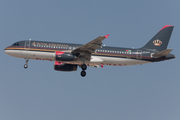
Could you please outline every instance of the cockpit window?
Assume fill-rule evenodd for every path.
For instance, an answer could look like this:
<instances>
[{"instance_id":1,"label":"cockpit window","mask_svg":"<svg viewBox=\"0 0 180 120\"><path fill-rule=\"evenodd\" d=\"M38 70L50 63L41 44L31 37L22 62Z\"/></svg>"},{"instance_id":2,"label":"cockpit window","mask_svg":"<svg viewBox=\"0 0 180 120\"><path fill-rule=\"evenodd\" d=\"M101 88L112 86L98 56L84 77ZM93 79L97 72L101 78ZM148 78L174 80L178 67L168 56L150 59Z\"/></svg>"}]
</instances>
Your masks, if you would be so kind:
<instances>
[{"instance_id":1,"label":"cockpit window","mask_svg":"<svg viewBox=\"0 0 180 120\"><path fill-rule=\"evenodd\" d=\"M19 46L19 43L15 43L11 46Z\"/></svg>"}]
</instances>

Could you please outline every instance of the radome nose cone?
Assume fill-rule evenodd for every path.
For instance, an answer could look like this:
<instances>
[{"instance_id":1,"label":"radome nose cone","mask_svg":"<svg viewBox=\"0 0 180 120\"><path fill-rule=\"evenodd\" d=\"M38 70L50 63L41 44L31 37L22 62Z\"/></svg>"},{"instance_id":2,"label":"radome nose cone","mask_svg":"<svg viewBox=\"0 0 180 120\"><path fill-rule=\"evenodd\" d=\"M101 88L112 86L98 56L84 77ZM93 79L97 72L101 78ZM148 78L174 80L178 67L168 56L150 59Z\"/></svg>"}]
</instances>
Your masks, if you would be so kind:
<instances>
[{"instance_id":1,"label":"radome nose cone","mask_svg":"<svg viewBox=\"0 0 180 120\"><path fill-rule=\"evenodd\" d=\"M8 54L8 52L5 48L4 51L4 53Z\"/></svg>"},{"instance_id":2,"label":"radome nose cone","mask_svg":"<svg viewBox=\"0 0 180 120\"><path fill-rule=\"evenodd\" d=\"M6 47L4 50L5 54L6 52Z\"/></svg>"},{"instance_id":3,"label":"radome nose cone","mask_svg":"<svg viewBox=\"0 0 180 120\"><path fill-rule=\"evenodd\" d=\"M10 51L6 49L8 48L8 47L4 49L4 54L5 52L8 56Z\"/></svg>"}]
</instances>

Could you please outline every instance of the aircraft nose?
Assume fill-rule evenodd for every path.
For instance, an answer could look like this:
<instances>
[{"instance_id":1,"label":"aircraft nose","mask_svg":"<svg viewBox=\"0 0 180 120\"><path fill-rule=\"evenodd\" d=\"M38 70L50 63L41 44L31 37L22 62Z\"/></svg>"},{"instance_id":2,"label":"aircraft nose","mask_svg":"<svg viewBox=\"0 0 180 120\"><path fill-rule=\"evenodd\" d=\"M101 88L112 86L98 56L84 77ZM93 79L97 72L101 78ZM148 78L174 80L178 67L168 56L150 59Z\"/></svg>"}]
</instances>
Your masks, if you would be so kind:
<instances>
[{"instance_id":1,"label":"aircraft nose","mask_svg":"<svg viewBox=\"0 0 180 120\"><path fill-rule=\"evenodd\" d=\"M9 51L8 48L10 47L6 47L4 50L4 54L5 52L8 56L9 55Z\"/></svg>"},{"instance_id":2,"label":"aircraft nose","mask_svg":"<svg viewBox=\"0 0 180 120\"><path fill-rule=\"evenodd\" d=\"M4 51L4 53L8 54L7 53L7 48L5 48Z\"/></svg>"}]
</instances>

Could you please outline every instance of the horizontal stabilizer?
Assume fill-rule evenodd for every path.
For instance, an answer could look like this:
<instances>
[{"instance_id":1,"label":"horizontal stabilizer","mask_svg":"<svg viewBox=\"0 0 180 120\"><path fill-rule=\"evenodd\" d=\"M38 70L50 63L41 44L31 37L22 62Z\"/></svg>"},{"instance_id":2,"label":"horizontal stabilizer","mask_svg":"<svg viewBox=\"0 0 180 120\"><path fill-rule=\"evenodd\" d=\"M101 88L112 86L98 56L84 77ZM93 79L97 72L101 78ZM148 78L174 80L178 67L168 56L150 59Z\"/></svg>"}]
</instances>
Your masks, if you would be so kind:
<instances>
[{"instance_id":1,"label":"horizontal stabilizer","mask_svg":"<svg viewBox=\"0 0 180 120\"><path fill-rule=\"evenodd\" d=\"M156 57L158 58L159 57L166 56L174 49L167 49L156 53L151 56Z\"/></svg>"},{"instance_id":2,"label":"horizontal stabilizer","mask_svg":"<svg viewBox=\"0 0 180 120\"><path fill-rule=\"evenodd\" d=\"M143 47L141 48L144 49L150 49L158 51L166 50L167 47L172 33L174 26L170 25L165 25L151 40Z\"/></svg>"}]
</instances>

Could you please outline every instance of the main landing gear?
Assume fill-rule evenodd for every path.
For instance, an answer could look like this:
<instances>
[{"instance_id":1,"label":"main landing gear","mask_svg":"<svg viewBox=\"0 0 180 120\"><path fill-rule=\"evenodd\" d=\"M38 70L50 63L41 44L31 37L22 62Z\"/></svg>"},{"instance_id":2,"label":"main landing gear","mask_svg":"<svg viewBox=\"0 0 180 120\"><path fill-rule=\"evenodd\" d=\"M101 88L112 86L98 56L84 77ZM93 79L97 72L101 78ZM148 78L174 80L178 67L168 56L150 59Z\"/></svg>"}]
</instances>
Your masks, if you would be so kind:
<instances>
[{"instance_id":1,"label":"main landing gear","mask_svg":"<svg viewBox=\"0 0 180 120\"><path fill-rule=\"evenodd\" d=\"M81 75L83 77L87 76L86 75L85 69L86 70L87 69L87 65L84 64L80 67L82 68Z\"/></svg>"},{"instance_id":2,"label":"main landing gear","mask_svg":"<svg viewBox=\"0 0 180 120\"><path fill-rule=\"evenodd\" d=\"M26 59L26 64L24 66L25 69L29 68L28 67L28 63L29 59Z\"/></svg>"}]
</instances>

